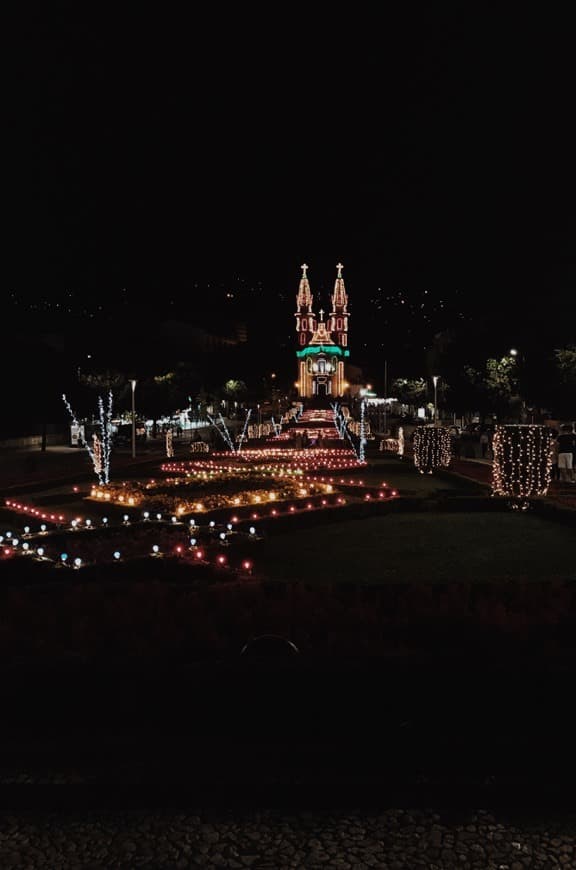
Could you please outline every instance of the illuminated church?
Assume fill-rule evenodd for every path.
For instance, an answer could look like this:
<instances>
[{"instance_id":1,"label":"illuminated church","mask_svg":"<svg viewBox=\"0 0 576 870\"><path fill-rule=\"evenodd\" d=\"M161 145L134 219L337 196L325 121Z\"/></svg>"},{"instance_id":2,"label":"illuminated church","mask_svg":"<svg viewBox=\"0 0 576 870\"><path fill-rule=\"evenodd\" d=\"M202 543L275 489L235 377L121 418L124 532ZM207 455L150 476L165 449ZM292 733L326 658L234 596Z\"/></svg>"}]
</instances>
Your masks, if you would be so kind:
<instances>
[{"instance_id":1,"label":"illuminated church","mask_svg":"<svg viewBox=\"0 0 576 870\"><path fill-rule=\"evenodd\" d=\"M298 348L296 352L298 363L298 380L296 385L300 399L333 398L341 398L348 386L345 374L345 360L349 357L348 338L348 299L342 275L343 264L339 263L334 289L331 299L331 310L325 322L324 318L325 310L319 309L319 319L313 311L313 297L307 275L308 265L302 264L302 275L297 296L296 329L298 340Z\"/></svg>"}]
</instances>

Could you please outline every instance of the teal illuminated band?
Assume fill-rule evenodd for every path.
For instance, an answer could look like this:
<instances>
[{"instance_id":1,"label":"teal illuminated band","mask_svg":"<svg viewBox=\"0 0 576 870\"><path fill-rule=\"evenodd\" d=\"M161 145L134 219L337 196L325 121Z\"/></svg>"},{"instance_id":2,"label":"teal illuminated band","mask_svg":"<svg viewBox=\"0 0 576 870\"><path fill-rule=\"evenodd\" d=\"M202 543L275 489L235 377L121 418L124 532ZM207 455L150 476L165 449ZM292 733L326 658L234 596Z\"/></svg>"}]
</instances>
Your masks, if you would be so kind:
<instances>
[{"instance_id":1,"label":"teal illuminated band","mask_svg":"<svg viewBox=\"0 0 576 870\"><path fill-rule=\"evenodd\" d=\"M315 346L308 346L303 349L295 352L298 358L302 358L312 354L324 353L330 355L349 357L349 349L343 349L336 345L317 345Z\"/></svg>"}]
</instances>

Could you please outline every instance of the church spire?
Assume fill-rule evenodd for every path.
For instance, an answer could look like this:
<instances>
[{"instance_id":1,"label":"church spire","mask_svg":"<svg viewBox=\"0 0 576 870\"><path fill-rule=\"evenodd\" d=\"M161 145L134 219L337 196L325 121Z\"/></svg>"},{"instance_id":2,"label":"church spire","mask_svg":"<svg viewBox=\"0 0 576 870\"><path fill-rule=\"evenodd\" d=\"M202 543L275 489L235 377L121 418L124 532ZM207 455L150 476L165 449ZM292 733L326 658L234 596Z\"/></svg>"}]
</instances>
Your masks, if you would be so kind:
<instances>
[{"instance_id":1,"label":"church spire","mask_svg":"<svg viewBox=\"0 0 576 870\"><path fill-rule=\"evenodd\" d=\"M347 309L348 299L342 274L343 264L339 262L337 265L337 275L334 287L334 291L331 298L332 304L332 310L329 317L328 326L330 332L334 334L336 342L343 348L347 347L348 343L348 320L349 314Z\"/></svg>"},{"instance_id":2,"label":"church spire","mask_svg":"<svg viewBox=\"0 0 576 870\"><path fill-rule=\"evenodd\" d=\"M296 327L300 347L305 346L314 332L316 325L316 321L312 309L313 298L310 287L307 275L308 266L304 263L302 266L302 273L297 298Z\"/></svg>"},{"instance_id":3,"label":"church spire","mask_svg":"<svg viewBox=\"0 0 576 870\"><path fill-rule=\"evenodd\" d=\"M348 299L342 275L343 264L339 263L338 262L337 267L338 272L334 288L334 292L332 296L332 303L333 313L347 313L347 307Z\"/></svg>"},{"instance_id":4,"label":"church spire","mask_svg":"<svg viewBox=\"0 0 576 870\"><path fill-rule=\"evenodd\" d=\"M298 312L302 314L302 308L310 314L312 311L312 301L313 299L307 275L308 265L304 263L301 267L302 269L302 276L300 282L297 298L297 304Z\"/></svg>"}]
</instances>

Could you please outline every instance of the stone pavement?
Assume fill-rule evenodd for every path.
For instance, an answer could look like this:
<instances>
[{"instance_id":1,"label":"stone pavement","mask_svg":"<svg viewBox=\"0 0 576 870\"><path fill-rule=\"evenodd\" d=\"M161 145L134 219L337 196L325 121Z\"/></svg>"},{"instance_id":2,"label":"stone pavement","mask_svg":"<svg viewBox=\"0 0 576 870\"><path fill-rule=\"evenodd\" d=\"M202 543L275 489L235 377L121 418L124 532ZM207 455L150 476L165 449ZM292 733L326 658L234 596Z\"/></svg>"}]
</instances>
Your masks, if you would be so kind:
<instances>
[{"instance_id":1,"label":"stone pavement","mask_svg":"<svg viewBox=\"0 0 576 870\"><path fill-rule=\"evenodd\" d=\"M164 810L71 812L67 814L28 812L0 816L0 866L5 870L16 868L82 868L86 870L149 867L158 870L165 868L251 868L255 870L284 870L288 868L338 868L342 870L440 870L451 868L469 870L547 870L576 867L575 835L576 820L574 816L555 821L544 818L538 821L507 819L486 811L473 812L457 821L445 814L430 810L390 809L370 811L353 810L305 811L263 810L180 811Z\"/></svg>"}]
</instances>

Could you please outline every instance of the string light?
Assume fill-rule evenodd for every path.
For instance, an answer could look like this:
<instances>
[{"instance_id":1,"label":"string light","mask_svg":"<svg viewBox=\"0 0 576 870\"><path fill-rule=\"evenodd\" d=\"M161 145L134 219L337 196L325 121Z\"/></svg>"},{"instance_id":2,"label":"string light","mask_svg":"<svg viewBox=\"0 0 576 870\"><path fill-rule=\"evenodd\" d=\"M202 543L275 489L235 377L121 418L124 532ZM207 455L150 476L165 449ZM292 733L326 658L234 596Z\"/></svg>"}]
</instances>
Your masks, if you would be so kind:
<instances>
[{"instance_id":1,"label":"string light","mask_svg":"<svg viewBox=\"0 0 576 870\"><path fill-rule=\"evenodd\" d=\"M75 426L77 425L81 444L88 452L100 484L105 485L109 483L110 459L112 444L112 406L113 398L112 391L109 391L107 408L105 410L102 396L98 400L98 419L100 430L100 437L96 436L94 442L96 449L90 447L84 436L83 431L64 393L62 398Z\"/></svg>"},{"instance_id":2,"label":"string light","mask_svg":"<svg viewBox=\"0 0 576 870\"><path fill-rule=\"evenodd\" d=\"M551 481L552 459L552 434L550 429L545 426L522 424L496 426L493 439L492 494L506 496L515 499L526 499L532 496L546 495Z\"/></svg>"},{"instance_id":3,"label":"string light","mask_svg":"<svg viewBox=\"0 0 576 870\"><path fill-rule=\"evenodd\" d=\"M432 473L435 469L446 467L450 464L451 454L450 436L448 430L443 427L428 427L420 426L415 429L413 446L414 452L414 462L420 473Z\"/></svg>"}]
</instances>

